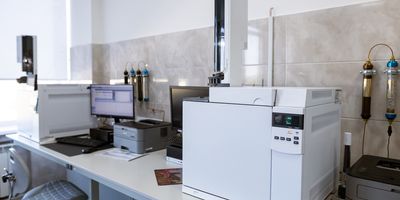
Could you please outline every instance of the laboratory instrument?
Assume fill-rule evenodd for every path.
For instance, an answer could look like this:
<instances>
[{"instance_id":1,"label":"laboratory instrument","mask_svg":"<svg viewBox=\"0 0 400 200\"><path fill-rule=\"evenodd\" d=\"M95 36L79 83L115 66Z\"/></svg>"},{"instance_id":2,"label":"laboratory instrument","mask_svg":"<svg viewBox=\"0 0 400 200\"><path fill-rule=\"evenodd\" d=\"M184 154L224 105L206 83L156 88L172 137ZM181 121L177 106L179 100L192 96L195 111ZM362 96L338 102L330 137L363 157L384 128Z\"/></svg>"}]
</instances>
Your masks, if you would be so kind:
<instances>
[{"instance_id":1,"label":"laboratory instrument","mask_svg":"<svg viewBox=\"0 0 400 200\"><path fill-rule=\"evenodd\" d=\"M371 104L372 98L371 100L372 94L372 78L375 73L376 75L376 70L373 69L373 64L371 63L370 54L374 47L372 47L369 52L367 61L365 62L363 66L363 70L359 72L363 75L362 94L362 111L361 116L364 121L363 131L362 142L362 154L364 154L365 138L366 132L366 128L368 121L371 116Z\"/></svg>"},{"instance_id":2,"label":"laboratory instrument","mask_svg":"<svg viewBox=\"0 0 400 200\"><path fill-rule=\"evenodd\" d=\"M371 116L371 104L372 84L372 79L373 75L377 72L373 69L373 65L369 59L364 63L363 68L364 69L360 72L363 76L362 93L362 111L361 116L364 120L368 120Z\"/></svg>"},{"instance_id":3,"label":"laboratory instrument","mask_svg":"<svg viewBox=\"0 0 400 200\"><path fill-rule=\"evenodd\" d=\"M136 72L134 68L134 67L133 63L130 71L130 73L131 83L134 89L134 100L137 96L137 91L136 87L137 89L136 85L137 83L136 76Z\"/></svg>"},{"instance_id":4,"label":"laboratory instrument","mask_svg":"<svg viewBox=\"0 0 400 200\"><path fill-rule=\"evenodd\" d=\"M385 116L389 124L387 131L388 135L387 152L389 158L390 139L392 132L392 124L396 116L395 110L396 92L395 94L396 86L396 79L398 72L398 64L395 59L394 54L392 49L389 45L382 43L378 43L371 47L368 54L368 60L364 63L362 72L363 76L362 107L362 111L361 116L364 120L363 132L362 139L362 153L364 156L366 129L368 120L371 116L371 105L372 83L372 77L377 71L373 69L373 65L371 62L371 54L374 49L379 46L383 46L388 48L391 52L391 56L389 61L387 64L387 69L384 71L387 75L386 98L386 112Z\"/></svg>"},{"instance_id":5,"label":"laboratory instrument","mask_svg":"<svg viewBox=\"0 0 400 200\"><path fill-rule=\"evenodd\" d=\"M128 68L126 68L123 73L124 73L124 84L127 84L125 85L129 84L129 73L127 69Z\"/></svg>"},{"instance_id":6,"label":"laboratory instrument","mask_svg":"<svg viewBox=\"0 0 400 200\"><path fill-rule=\"evenodd\" d=\"M385 72L387 75L386 97L386 111L385 116L389 124L388 127L387 134L388 132L387 153L387 157L391 156L390 155L390 140L392 133L392 124L395 119L397 115L395 111L396 103L396 86L398 71L398 62L396 61L392 51L392 55L387 65L387 70L386 68Z\"/></svg>"},{"instance_id":7,"label":"laboratory instrument","mask_svg":"<svg viewBox=\"0 0 400 200\"><path fill-rule=\"evenodd\" d=\"M37 92L33 92L29 86L25 85L20 85L18 92L18 118L17 122L19 132L24 136L36 142L44 143L55 138L62 137L85 134L89 133L89 129L97 126L97 121L95 117L91 116L90 107L90 92L88 89L89 85L63 84L65 85L51 84L40 84Z\"/></svg>"},{"instance_id":8,"label":"laboratory instrument","mask_svg":"<svg viewBox=\"0 0 400 200\"><path fill-rule=\"evenodd\" d=\"M150 101L149 100L149 83L150 79L149 77L150 73L149 75L148 65L146 63L145 67L142 72L142 79L143 85L142 83L143 90L142 88L143 92L143 100L146 102Z\"/></svg>"},{"instance_id":9,"label":"laboratory instrument","mask_svg":"<svg viewBox=\"0 0 400 200\"><path fill-rule=\"evenodd\" d=\"M243 82L243 69L242 65L243 61L243 50L247 50L248 20L248 0L234 1L236 0L215 0L214 7L214 71L209 80L209 86L240 86Z\"/></svg>"},{"instance_id":10,"label":"laboratory instrument","mask_svg":"<svg viewBox=\"0 0 400 200\"><path fill-rule=\"evenodd\" d=\"M19 83L26 83L29 85L34 87L35 92L38 88L37 60L37 36L29 35L20 35L22 36L17 36L17 62L22 64L22 71L26 73L26 76L21 77L17 79L18 84Z\"/></svg>"},{"instance_id":11,"label":"laboratory instrument","mask_svg":"<svg viewBox=\"0 0 400 200\"><path fill-rule=\"evenodd\" d=\"M131 84L134 85L136 84L136 73L133 66L132 67L130 71Z\"/></svg>"},{"instance_id":12,"label":"laboratory instrument","mask_svg":"<svg viewBox=\"0 0 400 200\"><path fill-rule=\"evenodd\" d=\"M137 69L136 72L136 79L137 83L136 81L137 91L137 97L136 97L138 101L143 101L143 78L142 71L139 69Z\"/></svg>"},{"instance_id":13,"label":"laboratory instrument","mask_svg":"<svg viewBox=\"0 0 400 200\"><path fill-rule=\"evenodd\" d=\"M340 108L337 89L333 88L278 88L256 87L210 87L209 102L187 100L183 102L183 162L183 192L204 199L252 199L277 200L286 199L295 200L324 199L334 190L339 170L340 135Z\"/></svg>"}]
</instances>

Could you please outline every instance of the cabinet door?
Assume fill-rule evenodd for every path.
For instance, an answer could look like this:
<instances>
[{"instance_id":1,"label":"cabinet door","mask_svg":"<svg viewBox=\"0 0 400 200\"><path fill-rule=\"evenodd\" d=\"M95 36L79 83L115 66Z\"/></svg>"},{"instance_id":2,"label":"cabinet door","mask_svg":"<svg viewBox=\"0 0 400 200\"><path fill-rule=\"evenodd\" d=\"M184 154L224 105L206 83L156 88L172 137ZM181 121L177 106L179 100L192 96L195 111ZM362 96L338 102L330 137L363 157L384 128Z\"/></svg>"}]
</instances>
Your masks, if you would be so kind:
<instances>
[{"instance_id":1,"label":"cabinet door","mask_svg":"<svg viewBox=\"0 0 400 200\"><path fill-rule=\"evenodd\" d=\"M228 104L207 103L195 102L184 102L183 109L183 184L189 187L224 198L231 199L269 199L270 195L270 169L271 153L270 149L271 119L272 107Z\"/></svg>"}]
</instances>

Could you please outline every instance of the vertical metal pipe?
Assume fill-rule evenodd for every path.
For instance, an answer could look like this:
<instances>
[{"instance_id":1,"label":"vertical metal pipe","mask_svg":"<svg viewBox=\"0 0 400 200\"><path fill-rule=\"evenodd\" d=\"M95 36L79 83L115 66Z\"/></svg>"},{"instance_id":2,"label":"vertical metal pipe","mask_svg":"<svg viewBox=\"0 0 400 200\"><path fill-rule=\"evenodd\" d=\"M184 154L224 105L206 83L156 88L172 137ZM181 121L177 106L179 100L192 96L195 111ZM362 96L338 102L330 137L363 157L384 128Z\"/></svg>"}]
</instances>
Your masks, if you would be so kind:
<instances>
[{"instance_id":1,"label":"vertical metal pipe","mask_svg":"<svg viewBox=\"0 0 400 200\"><path fill-rule=\"evenodd\" d=\"M274 58L274 21L273 12L274 8L270 8L269 12L268 29L268 61L267 72L268 76L267 85L269 87L273 86L273 76Z\"/></svg>"},{"instance_id":2,"label":"vertical metal pipe","mask_svg":"<svg viewBox=\"0 0 400 200\"><path fill-rule=\"evenodd\" d=\"M214 23L214 72L219 72L224 68L225 54L225 48L224 50L225 44L225 0L215 0L215 4Z\"/></svg>"}]
</instances>

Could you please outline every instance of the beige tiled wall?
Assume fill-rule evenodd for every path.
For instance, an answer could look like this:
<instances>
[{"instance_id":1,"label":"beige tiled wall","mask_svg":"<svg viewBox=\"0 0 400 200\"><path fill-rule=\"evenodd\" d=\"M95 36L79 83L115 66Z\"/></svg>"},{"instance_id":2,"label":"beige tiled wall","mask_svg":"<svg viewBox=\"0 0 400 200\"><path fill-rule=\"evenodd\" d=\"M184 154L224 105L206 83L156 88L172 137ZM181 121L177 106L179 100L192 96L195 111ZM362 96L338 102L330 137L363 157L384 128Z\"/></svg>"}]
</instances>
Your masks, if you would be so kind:
<instances>
[{"instance_id":1,"label":"beige tiled wall","mask_svg":"<svg viewBox=\"0 0 400 200\"><path fill-rule=\"evenodd\" d=\"M109 83L110 79L122 79L124 71L128 62L133 63L136 68L141 61L149 64L150 76L150 102L136 102L136 111L137 115L151 117L162 118L170 122L169 86L181 84L186 85L203 86L207 85L208 77L212 72L213 68L213 28L204 28L200 29L180 32L124 41L102 45L96 44L73 47L71 50L72 62L72 78L75 79L91 79L93 76L93 83Z\"/></svg>"},{"instance_id":2,"label":"beige tiled wall","mask_svg":"<svg viewBox=\"0 0 400 200\"><path fill-rule=\"evenodd\" d=\"M275 18L274 53L274 85L279 86L331 86L343 88L342 117L342 131L349 131L353 133L352 163L356 161L361 155L361 143L363 123L360 116L361 108L361 90L362 78L359 73L366 58L370 47L377 43L386 43L393 47L396 58L400 58L400 26L398 26L400 18L400 1L394 0L384 0L375 2L278 17ZM141 115L151 115L152 108L165 110L165 119L169 121L169 85L176 85L183 82L189 85L206 85L207 79L213 69L213 28L207 28L198 29L101 45L90 45L71 48L73 68L73 78L80 79L93 77L94 82L107 82L111 79L120 78L127 62L135 62L144 61L149 63L151 72L150 95L151 101L147 103L138 103L137 113ZM372 56L373 62L378 73L373 78L372 116L367 125L366 148L366 153L375 155L386 156L387 136L386 132L387 124L384 117L385 107L385 76L383 72L390 52L384 48L376 48ZM249 49L245 52L244 73L246 85L260 85L266 81L268 23L266 18L249 22ZM391 157L400 159L400 116L394 125L394 131L390 146ZM396 108L400 112L400 102Z\"/></svg>"},{"instance_id":3,"label":"beige tiled wall","mask_svg":"<svg viewBox=\"0 0 400 200\"><path fill-rule=\"evenodd\" d=\"M342 132L349 131L353 133L352 163L361 156L362 134L364 122L360 117L361 109L361 97L362 77L359 73L366 58L370 47L377 43L386 43L393 47L396 57L400 58L400 38L398 34L400 29L397 25L400 18L399 12L400 6L400 1L383 0L375 2L317 11L281 17L285 25L278 25L283 27L278 33L286 36L284 44L285 52L285 65L275 67L285 67L284 82L286 86L334 86L343 88L342 117ZM384 48L377 48L373 51L372 58L377 74L373 77L372 116L367 125L365 153L382 156L386 156L387 130L387 123L384 116L385 110L385 100L386 78L383 72L391 52ZM391 140L390 157L400 159L400 139L399 118L397 118L394 128L394 132ZM396 110L400 111L399 103Z\"/></svg>"}]
</instances>

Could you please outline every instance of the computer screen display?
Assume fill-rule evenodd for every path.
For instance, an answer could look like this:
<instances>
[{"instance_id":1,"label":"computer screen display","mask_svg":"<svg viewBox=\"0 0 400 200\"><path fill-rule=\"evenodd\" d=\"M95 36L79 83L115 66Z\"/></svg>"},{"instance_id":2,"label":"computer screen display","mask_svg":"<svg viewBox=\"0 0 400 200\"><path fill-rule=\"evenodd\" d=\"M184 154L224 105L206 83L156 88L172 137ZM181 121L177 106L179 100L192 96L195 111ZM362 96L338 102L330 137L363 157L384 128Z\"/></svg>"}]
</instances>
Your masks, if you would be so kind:
<instances>
[{"instance_id":1,"label":"computer screen display","mask_svg":"<svg viewBox=\"0 0 400 200\"><path fill-rule=\"evenodd\" d=\"M170 86L170 97L171 111L171 115L172 127L178 129L178 131L183 129L182 128L182 116L183 108L182 110L183 105L182 104L184 99L189 98L200 97L204 98L209 96L209 88L207 87L203 87L181 86Z\"/></svg>"},{"instance_id":2,"label":"computer screen display","mask_svg":"<svg viewBox=\"0 0 400 200\"><path fill-rule=\"evenodd\" d=\"M91 114L101 117L109 117L129 119L134 119L134 102L133 85L91 85Z\"/></svg>"}]
</instances>

